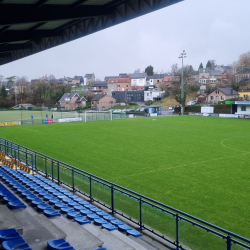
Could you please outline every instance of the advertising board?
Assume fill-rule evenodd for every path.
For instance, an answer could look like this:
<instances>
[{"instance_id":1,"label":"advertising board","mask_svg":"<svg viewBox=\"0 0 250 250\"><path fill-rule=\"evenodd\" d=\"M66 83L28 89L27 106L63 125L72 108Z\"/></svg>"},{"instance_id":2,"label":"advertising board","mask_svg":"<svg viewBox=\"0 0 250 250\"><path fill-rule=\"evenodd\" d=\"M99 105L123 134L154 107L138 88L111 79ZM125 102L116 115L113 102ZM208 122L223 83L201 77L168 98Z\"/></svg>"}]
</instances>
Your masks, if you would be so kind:
<instances>
[{"instance_id":1,"label":"advertising board","mask_svg":"<svg viewBox=\"0 0 250 250\"><path fill-rule=\"evenodd\" d=\"M238 115L232 114L219 114L219 117L226 118L238 118Z\"/></svg>"},{"instance_id":2,"label":"advertising board","mask_svg":"<svg viewBox=\"0 0 250 250\"><path fill-rule=\"evenodd\" d=\"M16 126L21 125L21 122L19 121L13 121L9 122L0 122L0 127L7 126Z\"/></svg>"}]
</instances>

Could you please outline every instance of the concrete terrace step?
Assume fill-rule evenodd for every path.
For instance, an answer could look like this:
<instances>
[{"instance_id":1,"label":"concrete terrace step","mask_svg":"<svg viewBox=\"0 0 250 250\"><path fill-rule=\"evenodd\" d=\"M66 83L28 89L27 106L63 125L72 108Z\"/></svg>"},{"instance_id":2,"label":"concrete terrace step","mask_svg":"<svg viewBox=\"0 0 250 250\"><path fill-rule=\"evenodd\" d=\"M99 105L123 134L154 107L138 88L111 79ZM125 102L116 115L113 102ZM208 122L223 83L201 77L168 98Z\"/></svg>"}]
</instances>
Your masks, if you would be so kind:
<instances>
[{"instance_id":1,"label":"concrete terrace step","mask_svg":"<svg viewBox=\"0 0 250 250\"><path fill-rule=\"evenodd\" d=\"M22 235L23 233L23 227L22 223L18 220L11 210L5 205L0 205L0 230L4 229L15 228L16 228L18 232Z\"/></svg>"}]
</instances>

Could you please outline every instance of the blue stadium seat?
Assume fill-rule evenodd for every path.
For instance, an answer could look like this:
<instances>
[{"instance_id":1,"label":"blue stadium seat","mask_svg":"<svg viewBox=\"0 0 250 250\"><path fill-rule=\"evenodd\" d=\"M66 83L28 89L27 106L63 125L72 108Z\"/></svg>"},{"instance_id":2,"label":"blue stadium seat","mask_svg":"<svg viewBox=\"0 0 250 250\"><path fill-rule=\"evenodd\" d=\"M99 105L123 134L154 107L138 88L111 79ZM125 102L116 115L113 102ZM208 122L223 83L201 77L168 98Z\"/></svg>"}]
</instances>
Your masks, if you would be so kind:
<instances>
[{"instance_id":1,"label":"blue stadium seat","mask_svg":"<svg viewBox=\"0 0 250 250\"><path fill-rule=\"evenodd\" d=\"M102 224L106 224L109 222L103 219L104 218L100 218L98 219L94 219L94 224L100 226L104 225Z\"/></svg>"},{"instance_id":2,"label":"blue stadium seat","mask_svg":"<svg viewBox=\"0 0 250 250\"><path fill-rule=\"evenodd\" d=\"M106 223L101 226L109 231L117 230L118 228L113 225L114 224L108 223Z\"/></svg>"},{"instance_id":3,"label":"blue stadium seat","mask_svg":"<svg viewBox=\"0 0 250 250\"><path fill-rule=\"evenodd\" d=\"M64 213L65 214L69 212L74 212L75 210L70 207L66 206L68 207L62 207L61 209L61 213Z\"/></svg>"},{"instance_id":4,"label":"blue stadium seat","mask_svg":"<svg viewBox=\"0 0 250 250\"><path fill-rule=\"evenodd\" d=\"M87 216L88 214L92 214L94 213L87 209L83 209L79 211L81 212L80 213L85 216Z\"/></svg>"},{"instance_id":5,"label":"blue stadium seat","mask_svg":"<svg viewBox=\"0 0 250 250\"><path fill-rule=\"evenodd\" d=\"M87 213L87 217L89 220L100 219L102 218L100 217L94 213L89 213L88 215Z\"/></svg>"},{"instance_id":6,"label":"blue stadium seat","mask_svg":"<svg viewBox=\"0 0 250 250\"><path fill-rule=\"evenodd\" d=\"M77 217L81 217L83 216L79 213L75 211L73 212L68 212L67 215L68 218L73 219Z\"/></svg>"},{"instance_id":7,"label":"blue stadium seat","mask_svg":"<svg viewBox=\"0 0 250 250\"><path fill-rule=\"evenodd\" d=\"M90 221L86 218L82 216L78 216L80 217L75 217L74 220L81 225L88 224L90 224L92 222Z\"/></svg>"},{"instance_id":8,"label":"blue stadium seat","mask_svg":"<svg viewBox=\"0 0 250 250\"><path fill-rule=\"evenodd\" d=\"M32 250L28 244L25 240L21 238L21 239L14 240L10 241L4 241L2 244L3 249L6 250L10 250L14 249L19 250Z\"/></svg>"},{"instance_id":9,"label":"blue stadium seat","mask_svg":"<svg viewBox=\"0 0 250 250\"><path fill-rule=\"evenodd\" d=\"M61 250L59 249L68 250L73 250L74 248L64 239L57 239L59 240L54 240L48 241L48 250Z\"/></svg>"},{"instance_id":10,"label":"blue stadium seat","mask_svg":"<svg viewBox=\"0 0 250 250\"><path fill-rule=\"evenodd\" d=\"M8 207L11 209L15 209L26 208L26 205L22 202L19 200L15 200L17 201L12 201L8 202Z\"/></svg>"},{"instance_id":11,"label":"blue stadium seat","mask_svg":"<svg viewBox=\"0 0 250 250\"><path fill-rule=\"evenodd\" d=\"M46 203L41 203L43 204L38 204L37 206L37 210L40 212L42 212L46 209L52 209L52 207Z\"/></svg>"},{"instance_id":12,"label":"blue stadium seat","mask_svg":"<svg viewBox=\"0 0 250 250\"><path fill-rule=\"evenodd\" d=\"M17 232L18 231L14 228L12 228L8 229L0 230L0 243L4 242L2 241L10 240L19 239L23 237Z\"/></svg>"},{"instance_id":13,"label":"blue stadium seat","mask_svg":"<svg viewBox=\"0 0 250 250\"><path fill-rule=\"evenodd\" d=\"M45 209L43 212L45 215L46 216L49 218L56 217L57 216L61 216L61 214L54 209L53 208L51 209Z\"/></svg>"},{"instance_id":14,"label":"blue stadium seat","mask_svg":"<svg viewBox=\"0 0 250 250\"><path fill-rule=\"evenodd\" d=\"M121 225L126 225L124 223L116 219L112 220L109 222L116 226Z\"/></svg>"},{"instance_id":15,"label":"blue stadium seat","mask_svg":"<svg viewBox=\"0 0 250 250\"><path fill-rule=\"evenodd\" d=\"M143 235L139 232L133 229L129 229L128 231L127 229L127 234L131 235L135 237L138 237Z\"/></svg>"},{"instance_id":16,"label":"blue stadium seat","mask_svg":"<svg viewBox=\"0 0 250 250\"><path fill-rule=\"evenodd\" d=\"M118 228L122 231L126 231L127 233L128 230L132 230L132 228L124 224L122 225L118 225Z\"/></svg>"}]
</instances>

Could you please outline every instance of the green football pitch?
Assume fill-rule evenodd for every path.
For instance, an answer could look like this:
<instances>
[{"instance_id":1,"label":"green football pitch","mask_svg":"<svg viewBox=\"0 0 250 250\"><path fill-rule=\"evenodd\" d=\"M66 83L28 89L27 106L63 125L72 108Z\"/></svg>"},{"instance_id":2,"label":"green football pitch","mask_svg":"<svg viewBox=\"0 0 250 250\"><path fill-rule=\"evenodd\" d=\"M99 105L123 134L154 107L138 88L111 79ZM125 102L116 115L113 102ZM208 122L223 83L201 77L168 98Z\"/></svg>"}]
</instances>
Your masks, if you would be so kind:
<instances>
[{"instance_id":1,"label":"green football pitch","mask_svg":"<svg viewBox=\"0 0 250 250\"><path fill-rule=\"evenodd\" d=\"M250 222L249 218L250 194L250 120L203 117L174 116L169 117L90 122L66 123L60 124L10 127L0 127L0 136L45 154L145 195L224 228L250 238Z\"/></svg>"}]
</instances>

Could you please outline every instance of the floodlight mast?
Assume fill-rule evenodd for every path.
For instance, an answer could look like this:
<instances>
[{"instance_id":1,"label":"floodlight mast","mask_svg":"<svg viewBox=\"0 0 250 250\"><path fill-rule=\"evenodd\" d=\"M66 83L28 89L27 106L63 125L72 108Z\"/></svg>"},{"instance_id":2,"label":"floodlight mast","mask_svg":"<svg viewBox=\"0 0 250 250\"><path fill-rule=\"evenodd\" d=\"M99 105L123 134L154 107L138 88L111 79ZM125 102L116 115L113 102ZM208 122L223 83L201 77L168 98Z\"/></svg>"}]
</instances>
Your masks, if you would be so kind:
<instances>
[{"instance_id":1,"label":"floodlight mast","mask_svg":"<svg viewBox=\"0 0 250 250\"><path fill-rule=\"evenodd\" d=\"M181 85L181 107L182 105L181 110L182 115L184 115L184 110L185 106L184 99L184 86L183 71L183 58L186 58L186 54L184 49L183 51L179 57L179 59L182 59L182 70Z\"/></svg>"}]
</instances>

